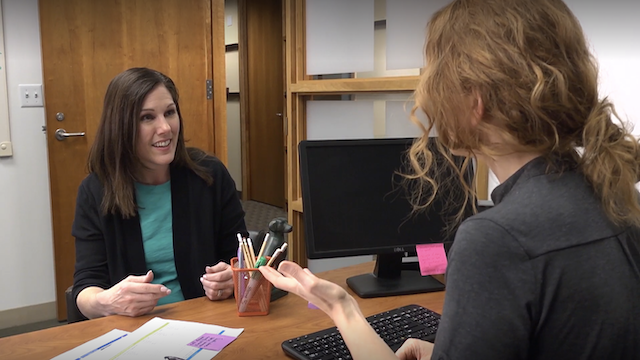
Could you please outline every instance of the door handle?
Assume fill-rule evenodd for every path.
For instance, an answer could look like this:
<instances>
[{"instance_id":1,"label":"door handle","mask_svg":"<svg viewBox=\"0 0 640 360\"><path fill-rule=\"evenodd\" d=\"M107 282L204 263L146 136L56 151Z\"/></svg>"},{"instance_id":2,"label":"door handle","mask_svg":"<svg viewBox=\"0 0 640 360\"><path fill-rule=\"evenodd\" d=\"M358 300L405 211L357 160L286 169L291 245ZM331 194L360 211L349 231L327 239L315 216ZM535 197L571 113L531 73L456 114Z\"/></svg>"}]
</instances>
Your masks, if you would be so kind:
<instances>
[{"instance_id":1,"label":"door handle","mask_svg":"<svg viewBox=\"0 0 640 360\"><path fill-rule=\"evenodd\" d=\"M85 132L67 133L65 129L57 129L55 132L55 137L58 141L62 141L66 139L68 137L76 137L85 136Z\"/></svg>"}]
</instances>

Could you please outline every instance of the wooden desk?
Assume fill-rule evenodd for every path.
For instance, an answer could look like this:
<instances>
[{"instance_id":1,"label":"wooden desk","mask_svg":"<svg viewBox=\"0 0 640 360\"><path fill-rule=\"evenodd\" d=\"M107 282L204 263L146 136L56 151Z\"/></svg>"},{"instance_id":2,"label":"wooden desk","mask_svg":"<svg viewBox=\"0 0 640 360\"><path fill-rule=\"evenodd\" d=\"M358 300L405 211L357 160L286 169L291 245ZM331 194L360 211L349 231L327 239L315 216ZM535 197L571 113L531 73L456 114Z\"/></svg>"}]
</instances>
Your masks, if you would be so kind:
<instances>
[{"instance_id":1,"label":"wooden desk","mask_svg":"<svg viewBox=\"0 0 640 360\"><path fill-rule=\"evenodd\" d=\"M320 310L307 308L307 302L295 295L289 294L271 303L269 316L237 317L235 301L233 298L223 301L210 301L204 297L158 307L151 314L135 318L120 316L111 316L8 337L0 339L0 359L50 359L103 334L115 328L127 331L133 331L153 317L200 322L235 328L245 328L244 332L231 344L222 351L215 359L288 359L281 348L282 341L333 326L332 321ZM444 300L444 291L423 294L367 299L362 299L354 295L360 306L364 315L367 316L400 306L415 303L441 313ZM374 263L372 262L320 273L318 276L339 284L353 294L346 284L347 277L372 271Z\"/></svg>"}]
</instances>

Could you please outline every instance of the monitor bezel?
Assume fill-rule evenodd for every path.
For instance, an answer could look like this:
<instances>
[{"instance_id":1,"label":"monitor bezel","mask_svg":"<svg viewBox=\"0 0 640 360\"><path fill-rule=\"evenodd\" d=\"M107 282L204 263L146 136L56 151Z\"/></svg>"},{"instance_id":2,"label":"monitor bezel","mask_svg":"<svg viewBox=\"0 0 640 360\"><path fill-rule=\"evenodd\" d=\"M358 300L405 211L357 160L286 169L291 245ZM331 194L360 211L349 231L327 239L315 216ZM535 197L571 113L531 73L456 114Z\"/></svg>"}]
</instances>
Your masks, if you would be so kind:
<instances>
[{"instance_id":1,"label":"monitor bezel","mask_svg":"<svg viewBox=\"0 0 640 360\"><path fill-rule=\"evenodd\" d=\"M377 138L375 139L350 139L328 140L304 140L299 143L299 157L301 185L303 197L302 201L303 209L303 216L313 218L312 209L313 198L308 195L310 193L309 182L305 180L309 169L307 163L303 161L309 148L336 146L348 146L395 145L402 144L409 148L415 139L413 138ZM317 251L315 248L315 243L313 223L309 221L304 221L304 229L306 249L306 254L309 259L320 259L367 255L394 254L398 253L407 254L415 254L415 247L416 243L412 241L405 244L397 244L394 246L372 247L352 249L345 249L325 251ZM453 241L453 234L445 240L431 241L426 241L422 243L444 243L447 251ZM473 175L473 167L471 164L465 175L470 185ZM430 138L429 142L434 141L435 138Z\"/></svg>"}]
</instances>

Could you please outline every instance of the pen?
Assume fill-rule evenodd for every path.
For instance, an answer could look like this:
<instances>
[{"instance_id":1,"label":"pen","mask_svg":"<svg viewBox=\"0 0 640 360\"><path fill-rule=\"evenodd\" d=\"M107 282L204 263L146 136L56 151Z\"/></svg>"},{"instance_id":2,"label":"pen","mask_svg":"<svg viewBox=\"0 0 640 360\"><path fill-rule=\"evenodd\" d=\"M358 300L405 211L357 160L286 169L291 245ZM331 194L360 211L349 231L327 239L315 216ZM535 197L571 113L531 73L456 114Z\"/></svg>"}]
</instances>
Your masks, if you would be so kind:
<instances>
[{"instance_id":1,"label":"pen","mask_svg":"<svg viewBox=\"0 0 640 360\"><path fill-rule=\"evenodd\" d=\"M254 271L251 275L243 297L239 306L239 312L245 312L247 306L255 294L257 290L262 285L260 280L262 279L261 273L258 271Z\"/></svg>"},{"instance_id":2,"label":"pen","mask_svg":"<svg viewBox=\"0 0 640 360\"><path fill-rule=\"evenodd\" d=\"M237 256L238 257L237 268L241 269L244 268L244 257L242 249L242 239L239 233L238 235L239 239L239 243L238 247ZM239 286L238 290L240 294L241 297L244 292L245 282L245 277L244 273L240 273L236 275L239 276Z\"/></svg>"},{"instance_id":3,"label":"pen","mask_svg":"<svg viewBox=\"0 0 640 360\"><path fill-rule=\"evenodd\" d=\"M247 306L251 299L255 294L259 287L262 285L260 281L263 277L259 271L254 271L251 275L249 282L246 288L239 307L239 312L244 312ZM276 250L269 261L266 265L271 266L277 257L287 248L288 244L284 243L281 247Z\"/></svg>"},{"instance_id":4,"label":"pen","mask_svg":"<svg viewBox=\"0 0 640 360\"><path fill-rule=\"evenodd\" d=\"M276 249L276 250L270 259L265 266L272 266L272 265L280 254L282 253L280 249Z\"/></svg>"},{"instance_id":5,"label":"pen","mask_svg":"<svg viewBox=\"0 0 640 360\"><path fill-rule=\"evenodd\" d=\"M272 265L275 261L284 251L287 248L288 244L286 243L284 243L281 248L276 249L276 250L270 259L266 266L272 266Z\"/></svg>"},{"instance_id":6,"label":"pen","mask_svg":"<svg viewBox=\"0 0 640 360\"><path fill-rule=\"evenodd\" d=\"M238 241L239 243L237 252L238 264L238 268L242 268L243 257L242 256L243 252L242 251L242 245L241 236L238 232L237 237L238 235Z\"/></svg>"}]
</instances>

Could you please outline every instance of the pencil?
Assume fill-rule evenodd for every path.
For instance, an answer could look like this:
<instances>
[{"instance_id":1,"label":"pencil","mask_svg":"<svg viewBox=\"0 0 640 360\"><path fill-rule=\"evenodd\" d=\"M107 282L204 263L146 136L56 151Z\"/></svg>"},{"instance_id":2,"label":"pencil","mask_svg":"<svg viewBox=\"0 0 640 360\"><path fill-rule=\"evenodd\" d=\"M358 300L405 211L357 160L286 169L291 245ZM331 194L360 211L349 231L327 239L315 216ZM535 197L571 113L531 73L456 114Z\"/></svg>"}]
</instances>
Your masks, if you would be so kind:
<instances>
[{"instance_id":1,"label":"pencil","mask_svg":"<svg viewBox=\"0 0 640 360\"><path fill-rule=\"evenodd\" d=\"M265 236L260 249L259 253L257 257L258 259L262 257L264 253L266 246L267 243L269 238L269 234L267 233Z\"/></svg>"},{"instance_id":2,"label":"pencil","mask_svg":"<svg viewBox=\"0 0 640 360\"><path fill-rule=\"evenodd\" d=\"M253 261L255 265L255 260L256 258L253 246L252 240L249 236L247 239L247 242L249 246L249 250L253 260Z\"/></svg>"},{"instance_id":3,"label":"pencil","mask_svg":"<svg viewBox=\"0 0 640 360\"><path fill-rule=\"evenodd\" d=\"M249 251L248 246L244 238L242 241L242 245L243 251L245 258L245 268L252 268L254 265L253 260Z\"/></svg>"}]
</instances>

